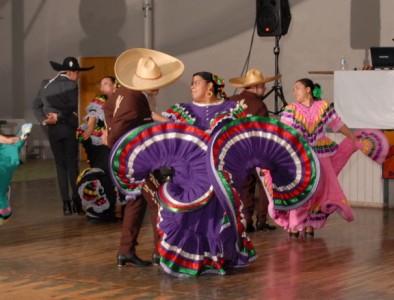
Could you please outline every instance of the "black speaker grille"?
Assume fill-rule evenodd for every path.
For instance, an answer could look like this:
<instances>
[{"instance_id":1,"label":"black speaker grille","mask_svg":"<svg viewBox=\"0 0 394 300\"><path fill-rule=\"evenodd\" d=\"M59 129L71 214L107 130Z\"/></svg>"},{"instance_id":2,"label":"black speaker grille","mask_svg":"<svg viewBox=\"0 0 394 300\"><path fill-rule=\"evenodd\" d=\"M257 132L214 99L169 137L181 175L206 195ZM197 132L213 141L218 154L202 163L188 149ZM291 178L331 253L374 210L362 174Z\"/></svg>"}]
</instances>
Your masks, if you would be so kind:
<instances>
[{"instance_id":1,"label":"black speaker grille","mask_svg":"<svg viewBox=\"0 0 394 300\"><path fill-rule=\"evenodd\" d=\"M279 36L283 35L287 33L291 18L290 10L288 0L257 0L256 5L256 16L257 32L259 36Z\"/></svg>"}]
</instances>

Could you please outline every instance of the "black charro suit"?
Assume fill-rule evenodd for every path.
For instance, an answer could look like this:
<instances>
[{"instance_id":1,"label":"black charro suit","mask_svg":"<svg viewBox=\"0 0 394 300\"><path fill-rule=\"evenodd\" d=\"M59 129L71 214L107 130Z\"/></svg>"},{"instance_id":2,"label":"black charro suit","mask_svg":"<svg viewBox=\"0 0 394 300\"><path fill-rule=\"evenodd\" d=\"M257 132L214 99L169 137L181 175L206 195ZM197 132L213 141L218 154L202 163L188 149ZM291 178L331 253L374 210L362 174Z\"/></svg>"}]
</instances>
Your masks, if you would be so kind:
<instances>
[{"instance_id":1,"label":"black charro suit","mask_svg":"<svg viewBox=\"0 0 394 300\"><path fill-rule=\"evenodd\" d=\"M78 126L78 87L76 81L70 79L64 74L62 74L49 84L49 80L44 80L36 97L33 102L33 110L36 118L42 125L48 113L56 113L58 117L57 124L50 124L46 125L48 137L53 155L54 155L57 173L57 177L60 190L61 197L63 201L69 201L77 196L77 191L76 180L79 172L78 159L78 142L76 138L76 130ZM71 187L71 195L70 192L70 185Z\"/></svg>"}]
</instances>

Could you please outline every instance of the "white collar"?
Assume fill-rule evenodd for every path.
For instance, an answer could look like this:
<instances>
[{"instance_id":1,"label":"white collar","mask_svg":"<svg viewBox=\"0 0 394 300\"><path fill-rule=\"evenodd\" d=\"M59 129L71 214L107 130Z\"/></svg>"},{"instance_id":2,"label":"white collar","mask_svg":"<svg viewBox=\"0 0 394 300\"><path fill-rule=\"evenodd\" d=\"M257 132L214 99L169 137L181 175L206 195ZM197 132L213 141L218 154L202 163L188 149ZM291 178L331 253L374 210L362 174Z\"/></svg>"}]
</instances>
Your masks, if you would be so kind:
<instances>
[{"instance_id":1,"label":"white collar","mask_svg":"<svg viewBox=\"0 0 394 300\"><path fill-rule=\"evenodd\" d=\"M203 107L208 106L214 106L222 104L222 103L226 100L222 99L221 100L216 102L210 103L201 103L193 101L193 104L197 106Z\"/></svg>"}]
</instances>

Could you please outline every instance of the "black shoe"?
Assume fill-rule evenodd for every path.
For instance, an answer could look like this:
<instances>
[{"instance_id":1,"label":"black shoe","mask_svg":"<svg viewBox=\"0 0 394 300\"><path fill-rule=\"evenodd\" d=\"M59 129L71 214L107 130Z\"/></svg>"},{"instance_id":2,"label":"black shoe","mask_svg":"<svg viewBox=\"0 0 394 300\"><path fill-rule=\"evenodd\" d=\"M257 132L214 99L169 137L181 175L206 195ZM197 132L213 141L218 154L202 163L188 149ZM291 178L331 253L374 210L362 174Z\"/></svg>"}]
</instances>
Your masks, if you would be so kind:
<instances>
[{"instance_id":1,"label":"black shoe","mask_svg":"<svg viewBox=\"0 0 394 300\"><path fill-rule=\"evenodd\" d=\"M78 197L74 197L72 203L72 209L74 214L83 215L85 215L85 213L82 208L81 199Z\"/></svg>"},{"instance_id":2,"label":"black shoe","mask_svg":"<svg viewBox=\"0 0 394 300\"><path fill-rule=\"evenodd\" d=\"M245 229L246 232L248 233L253 232L255 231L255 227L252 225L254 224L248 223Z\"/></svg>"},{"instance_id":3,"label":"black shoe","mask_svg":"<svg viewBox=\"0 0 394 300\"><path fill-rule=\"evenodd\" d=\"M152 257L152 264L155 265L160 265L160 255L158 254L153 254Z\"/></svg>"},{"instance_id":4,"label":"black shoe","mask_svg":"<svg viewBox=\"0 0 394 300\"><path fill-rule=\"evenodd\" d=\"M298 238L299 236L299 231L295 232L291 232L291 230L289 233L289 237L292 238Z\"/></svg>"},{"instance_id":5,"label":"black shoe","mask_svg":"<svg viewBox=\"0 0 394 300\"><path fill-rule=\"evenodd\" d=\"M69 201L63 201L63 212L64 216L70 216L72 215L71 202Z\"/></svg>"},{"instance_id":6,"label":"black shoe","mask_svg":"<svg viewBox=\"0 0 394 300\"><path fill-rule=\"evenodd\" d=\"M269 223L261 224L257 223L256 226L256 231L269 231L276 230L276 226L268 224Z\"/></svg>"},{"instance_id":7,"label":"black shoe","mask_svg":"<svg viewBox=\"0 0 394 300\"><path fill-rule=\"evenodd\" d=\"M149 261L145 261L139 258L136 254L128 255L118 254L117 257L117 263L118 267L122 267L126 265L126 263L129 263L134 266L141 267L149 266L153 263Z\"/></svg>"},{"instance_id":8,"label":"black shoe","mask_svg":"<svg viewBox=\"0 0 394 300\"><path fill-rule=\"evenodd\" d=\"M115 217L113 212L107 211L99 215L99 219L104 222L110 222L108 223L115 222L118 220Z\"/></svg>"}]
</instances>

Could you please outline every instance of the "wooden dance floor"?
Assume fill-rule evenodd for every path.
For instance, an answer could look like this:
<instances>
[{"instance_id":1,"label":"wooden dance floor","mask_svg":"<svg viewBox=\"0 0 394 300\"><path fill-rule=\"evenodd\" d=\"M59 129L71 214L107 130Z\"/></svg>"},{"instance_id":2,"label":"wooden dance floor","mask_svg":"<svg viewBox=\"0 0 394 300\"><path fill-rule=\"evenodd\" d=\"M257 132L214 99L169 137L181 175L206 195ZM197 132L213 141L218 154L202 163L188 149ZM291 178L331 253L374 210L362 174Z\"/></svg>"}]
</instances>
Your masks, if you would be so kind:
<instances>
[{"instance_id":1,"label":"wooden dance floor","mask_svg":"<svg viewBox=\"0 0 394 300\"><path fill-rule=\"evenodd\" d=\"M174 278L166 274L157 266L139 268L130 266L119 269L115 260L120 233L121 223L94 223L81 216L63 217L55 177L54 166L52 160L31 160L21 165L15 174L11 192L11 201L14 213L10 221L0 227L0 275L1 299L156 299L160 300L179 299L329 299L394 299L394 211L372 208L355 208L356 220L348 224L337 215L332 216L323 230L316 232L315 238L290 240L285 232L280 228L272 232L257 232L250 235L258 254L257 260L248 267L233 270L226 276L212 275L186 279ZM150 259L152 252L152 233L147 217L139 237L138 255L144 259Z\"/></svg>"}]
</instances>

